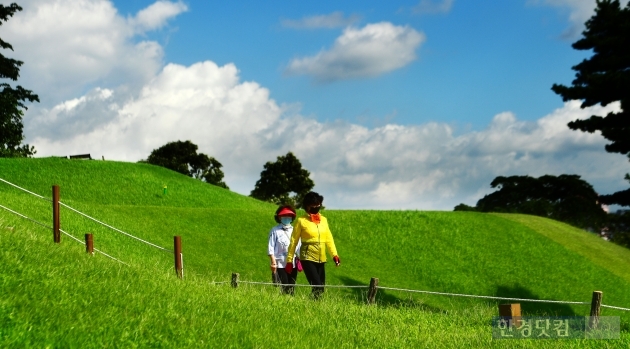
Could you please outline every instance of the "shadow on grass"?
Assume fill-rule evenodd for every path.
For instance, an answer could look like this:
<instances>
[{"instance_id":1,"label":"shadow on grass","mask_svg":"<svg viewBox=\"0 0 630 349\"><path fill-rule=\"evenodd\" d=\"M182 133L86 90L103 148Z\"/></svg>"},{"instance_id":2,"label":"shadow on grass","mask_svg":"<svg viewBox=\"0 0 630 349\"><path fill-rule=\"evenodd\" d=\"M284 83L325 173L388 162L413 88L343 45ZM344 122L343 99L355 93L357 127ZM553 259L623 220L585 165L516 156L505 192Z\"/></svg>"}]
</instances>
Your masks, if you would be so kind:
<instances>
[{"instance_id":1,"label":"shadow on grass","mask_svg":"<svg viewBox=\"0 0 630 349\"><path fill-rule=\"evenodd\" d=\"M523 316L531 316L535 315L544 316L575 316L577 315L569 304L552 303L530 302L520 301L499 301L498 304L521 303L521 311ZM498 286L495 294L499 297L531 299L542 299L540 297L528 289L519 285L513 287L505 286Z\"/></svg>"},{"instance_id":2,"label":"shadow on grass","mask_svg":"<svg viewBox=\"0 0 630 349\"><path fill-rule=\"evenodd\" d=\"M426 312L443 313L445 310L435 307L426 304L413 298L410 293L408 298L394 296L391 292L383 290L378 290L376 297L376 301L379 306L390 307L414 307ZM365 304L367 301L368 288L351 288L351 293L357 302ZM365 281L360 281L349 277L341 276L340 279L344 285L354 286L365 285Z\"/></svg>"}]
</instances>

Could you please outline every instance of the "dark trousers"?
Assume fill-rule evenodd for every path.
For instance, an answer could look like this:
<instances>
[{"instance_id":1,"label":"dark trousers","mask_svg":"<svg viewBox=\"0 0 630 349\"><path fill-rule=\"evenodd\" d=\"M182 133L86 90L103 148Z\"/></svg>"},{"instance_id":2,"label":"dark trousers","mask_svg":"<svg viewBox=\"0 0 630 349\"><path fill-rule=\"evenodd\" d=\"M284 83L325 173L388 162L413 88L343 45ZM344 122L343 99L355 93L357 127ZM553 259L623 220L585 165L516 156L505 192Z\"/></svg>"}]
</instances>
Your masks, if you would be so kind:
<instances>
[{"instance_id":1,"label":"dark trousers","mask_svg":"<svg viewBox=\"0 0 630 349\"><path fill-rule=\"evenodd\" d=\"M310 261L305 260L301 260L302 267L306 277L310 285L312 285L312 294L315 299L318 299L324 291L325 279L325 263L321 263Z\"/></svg>"},{"instance_id":2,"label":"dark trousers","mask_svg":"<svg viewBox=\"0 0 630 349\"><path fill-rule=\"evenodd\" d=\"M295 285L298 272L295 267L290 274L286 272L286 268L276 268L276 273L272 273L272 282L279 284L285 284L281 286L282 293L294 295L294 286L283 286L286 285Z\"/></svg>"}]
</instances>

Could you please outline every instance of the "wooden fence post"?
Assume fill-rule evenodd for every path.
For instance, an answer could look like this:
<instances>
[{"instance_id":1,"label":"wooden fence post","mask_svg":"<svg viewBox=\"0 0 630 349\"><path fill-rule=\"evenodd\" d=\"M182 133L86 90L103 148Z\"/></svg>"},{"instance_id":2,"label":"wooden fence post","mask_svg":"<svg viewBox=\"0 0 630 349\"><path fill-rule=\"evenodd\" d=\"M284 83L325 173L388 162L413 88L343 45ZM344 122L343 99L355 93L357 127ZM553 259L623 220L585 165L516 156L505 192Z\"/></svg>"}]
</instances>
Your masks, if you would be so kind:
<instances>
[{"instance_id":1,"label":"wooden fence post","mask_svg":"<svg viewBox=\"0 0 630 349\"><path fill-rule=\"evenodd\" d=\"M231 284L233 288L237 288L238 286L239 277L239 273L232 273L232 277Z\"/></svg>"},{"instance_id":2,"label":"wooden fence post","mask_svg":"<svg viewBox=\"0 0 630 349\"><path fill-rule=\"evenodd\" d=\"M181 236L174 236L174 248L175 268L176 273L178 277L178 278L182 279L183 277L182 249L181 242Z\"/></svg>"},{"instance_id":3,"label":"wooden fence post","mask_svg":"<svg viewBox=\"0 0 630 349\"><path fill-rule=\"evenodd\" d=\"M508 322L510 326L521 326L521 307L519 303L512 304L499 304L499 316L503 318L507 318Z\"/></svg>"},{"instance_id":4,"label":"wooden fence post","mask_svg":"<svg viewBox=\"0 0 630 349\"><path fill-rule=\"evenodd\" d=\"M370 283L368 293L367 303L372 305L375 301L375 297L377 293L377 287L380 279L372 277L370 281Z\"/></svg>"},{"instance_id":5,"label":"wooden fence post","mask_svg":"<svg viewBox=\"0 0 630 349\"><path fill-rule=\"evenodd\" d=\"M591 329L596 329L598 325L601 308L603 293L602 291L594 291L592 295L591 309L590 314L589 325Z\"/></svg>"},{"instance_id":6,"label":"wooden fence post","mask_svg":"<svg viewBox=\"0 0 630 349\"><path fill-rule=\"evenodd\" d=\"M53 238L55 243L60 243L60 207L59 203L60 193L59 186L53 184L52 189L53 223Z\"/></svg>"},{"instance_id":7,"label":"wooden fence post","mask_svg":"<svg viewBox=\"0 0 630 349\"><path fill-rule=\"evenodd\" d=\"M86 253L88 253L92 255L94 254L93 241L93 234L89 233L88 233L84 235L86 236L85 237Z\"/></svg>"}]
</instances>

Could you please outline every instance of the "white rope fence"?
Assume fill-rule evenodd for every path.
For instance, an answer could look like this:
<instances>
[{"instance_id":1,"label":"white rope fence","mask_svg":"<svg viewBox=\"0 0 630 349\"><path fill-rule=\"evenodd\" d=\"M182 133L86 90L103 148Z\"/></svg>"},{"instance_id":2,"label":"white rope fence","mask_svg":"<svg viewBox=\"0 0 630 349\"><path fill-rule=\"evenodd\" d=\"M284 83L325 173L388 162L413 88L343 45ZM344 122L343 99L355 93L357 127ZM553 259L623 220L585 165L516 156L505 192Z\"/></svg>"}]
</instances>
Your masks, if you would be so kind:
<instances>
[{"instance_id":1,"label":"white rope fence","mask_svg":"<svg viewBox=\"0 0 630 349\"><path fill-rule=\"evenodd\" d=\"M35 193L23 188L16 185L5 180L1 178L0 177L0 181L1 181L14 187L21 190L33 195L39 198L52 202L52 200Z\"/></svg>"},{"instance_id":2,"label":"white rope fence","mask_svg":"<svg viewBox=\"0 0 630 349\"><path fill-rule=\"evenodd\" d=\"M472 295L451 293L429 291L415 290L387 287L377 286L378 289L398 291L420 293L451 296L468 297L472 298L493 299L501 300L520 301L534 302L551 303L576 304L592 304L589 302L576 302L566 301L544 300L516 298L489 296Z\"/></svg>"},{"instance_id":3,"label":"white rope fence","mask_svg":"<svg viewBox=\"0 0 630 349\"><path fill-rule=\"evenodd\" d=\"M129 266L130 265L126 263L101 251L101 250L94 248L93 247L94 250L100 253L109 258L125 265ZM86 243L68 233L61 229L60 228L60 232L61 232L67 236L80 243L83 245Z\"/></svg>"},{"instance_id":4,"label":"white rope fence","mask_svg":"<svg viewBox=\"0 0 630 349\"><path fill-rule=\"evenodd\" d=\"M299 284L286 284L266 282L262 282L244 281L239 280L238 283L262 285L285 286L308 287L312 287L335 288L369 288L369 286L367 285L321 285Z\"/></svg>"},{"instance_id":5,"label":"white rope fence","mask_svg":"<svg viewBox=\"0 0 630 349\"><path fill-rule=\"evenodd\" d=\"M28 220L43 227L47 228L52 230L53 228L35 220L24 215L8 208L2 205L0 205L0 207L10 212Z\"/></svg>"},{"instance_id":6,"label":"white rope fence","mask_svg":"<svg viewBox=\"0 0 630 349\"><path fill-rule=\"evenodd\" d=\"M107 224L96 219L73 208L65 204L60 201L59 204L81 215L102 225L127 236L142 242L151 246L169 253L173 253L174 251L165 248L152 243L137 237Z\"/></svg>"},{"instance_id":7,"label":"white rope fence","mask_svg":"<svg viewBox=\"0 0 630 349\"><path fill-rule=\"evenodd\" d=\"M42 223L36 220L26 216L20 213L10 209L2 205L0 205L0 207L12 213L30 221L45 228L52 230L53 228ZM120 260L113 257L102 251L95 248L93 249L107 257L125 265L130 266L126 263ZM84 245L86 243L80 240L68 233L60 229L60 232L75 240Z\"/></svg>"},{"instance_id":8,"label":"white rope fence","mask_svg":"<svg viewBox=\"0 0 630 349\"><path fill-rule=\"evenodd\" d=\"M417 290L390 287L376 286L376 289L396 291L416 293L432 294L436 295L464 297L486 299L502 300L528 302L552 303L561 304L567 304L590 305L590 302L561 301L553 300L527 299L521 298L473 295L453 293ZM371 286L365 285L320 285L298 284L287 284L268 282L240 281L239 279L238 284L266 285L277 286L311 287L336 288L368 288ZM601 304L602 307L625 311L630 311L630 309L626 308ZM210 282L216 285L230 283L230 281L225 281L221 282Z\"/></svg>"},{"instance_id":9,"label":"white rope fence","mask_svg":"<svg viewBox=\"0 0 630 349\"><path fill-rule=\"evenodd\" d=\"M169 253L173 253L174 251L167 249L147 241L125 232L98 220L75 209L60 201L59 204L75 212L102 225L127 236L159 249ZM0 178L0 182L1 181L14 187L20 190L24 191L37 197L48 201L52 203L52 200L30 191L17 185Z\"/></svg>"},{"instance_id":10,"label":"white rope fence","mask_svg":"<svg viewBox=\"0 0 630 349\"><path fill-rule=\"evenodd\" d=\"M601 307L609 308L614 309L626 311L630 311L630 309L628 308L619 307L607 305L601 304Z\"/></svg>"}]
</instances>

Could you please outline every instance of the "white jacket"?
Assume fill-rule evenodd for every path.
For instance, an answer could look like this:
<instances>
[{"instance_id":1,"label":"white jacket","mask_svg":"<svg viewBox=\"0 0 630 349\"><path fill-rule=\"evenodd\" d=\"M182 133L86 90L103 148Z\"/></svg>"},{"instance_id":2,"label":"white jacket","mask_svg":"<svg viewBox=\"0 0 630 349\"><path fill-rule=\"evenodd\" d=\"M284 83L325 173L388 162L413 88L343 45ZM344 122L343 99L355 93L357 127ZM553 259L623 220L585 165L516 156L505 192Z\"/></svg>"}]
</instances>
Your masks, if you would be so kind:
<instances>
[{"instance_id":1,"label":"white jacket","mask_svg":"<svg viewBox=\"0 0 630 349\"><path fill-rule=\"evenodd\" d=\"M271 229L269 234L268 249L267 255L274 255L275 261L276 259L277 268L285 268L286 264L286 259L290 242L290 238L294 228L290 225L286 226L282 224L278 224ZM301 245L301 241L299 241L296 250L295 256L299 256L299 252ZM292 263L295 268L295 257Z\"/></svg>"}]
</instances>

